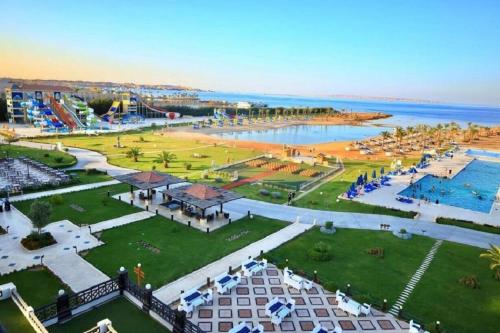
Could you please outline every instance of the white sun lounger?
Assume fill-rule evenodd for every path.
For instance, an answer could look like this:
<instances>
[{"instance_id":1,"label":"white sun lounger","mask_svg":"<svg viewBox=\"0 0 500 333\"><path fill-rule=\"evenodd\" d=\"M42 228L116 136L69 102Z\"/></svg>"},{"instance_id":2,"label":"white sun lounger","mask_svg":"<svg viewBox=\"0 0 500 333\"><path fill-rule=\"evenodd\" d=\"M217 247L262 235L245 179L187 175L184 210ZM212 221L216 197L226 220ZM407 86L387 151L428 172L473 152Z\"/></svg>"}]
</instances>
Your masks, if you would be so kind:
<instances>
[{"instance_id":1,"label":"white sun lounger","mask_svg":"<svg viewBox=\"0 0 500 333\"><path fill-rule=\"evenodd\" d=\"M270 317L273 324L279 325L288 314L295 310L295 300L291 299L287 299L286 303L281 302L276 296L270 302L266 304L265 309L265 314Z\"/></svg>"},{"instance_id":2,"label":"white sun lounger","mask_svg":"<svg viewBox=\"0 0 500 333\"><path fill-rule=\"evenodd\" d=\"M222 294L230 290L241 282L241 275L239 272L234 275L231 275L227 273L218 276L215 280L215 286L219 294Z\"/></svg>"},{"instance_id":3,"label":"white sun lounger","mask_svg":"<svg viewBox=\"0 0 500 333\"><path fill-rule=\"evenodd\" d=\"M371 306L366 303L361 304L348 297L344 294L337 290L336 295L336 300L340 309L353 315L357 317L361 314L369 315L371 310Z\"/></svg>"},{"instance_id":4,"label":"white sun lounger","mask_svg":"<svg viewBox=\"0 0 500 333\"><path fill-rule=\"evenodd\" d=\"M230 330L229 329L229 333L263 333L264 331L264 329L262 325L260 324L253 328L250 328L251 325L250 325L245 322L241 322L240 324L234 327Z\"/></svg>"},{"instance_id":5,"label":"white sun lounger","mask_svg":"<svg viewBox=\"0 0 500 333\"><path fill-rule=\"evenodd\" d=\"M213 297L211 288L203 292L196 289L192 289L186 292L181 293L180 303L178 307L178 311L185 311L187 314L193 311L199 306L205 304L211 301Z\"/></svg>"},{"instance_id":6,"label":"white sun lounger","mask_svg":"<svg viewBox=\"0 0 500 333\"><path fill-rule=\"evenodd\" d=\"M257 261L253 259L249 259L247 260L242 262L242 265L241 265L243 273L243 276L251 277L252 275L261 271L266 268L267 268L267 261L268 260L264 259L261 261Z\"/></svg>"},{"instance_id":7,"label":"white sun lounger","mask_svg":"<svg viewBox=\"0 0 500 333\"><path fill-rule=\"evenodd\" d=\"M312 333L328 333L329 331L325 328L323 327L319 324L317 324L313 330ZM337 333L342 333L342 329L340 326L336 326L333 331L330 332Z\"/></svg>"},{"instance_id":8,"label":"white sun lounger","mask_svg":"<svg viewBox=\"0 0 500 333\"><path fill-rule=\"evenodd\" d=\"M409 333L429 333L429 332L422 329L421 325L414 323L414 321L412 320L410 320L409 325Z\"/></svg>"},{"instance_id":9,"label":"white sun lounger","mask_svg":"<svg viewBox=\"0 0 500 333\"><path fill-rule=\"evenodd\" d=\"M293 273L293 271L289 270L287 266L284 269L284 283L298 290L304 289L309 290L313 287L312 282Z\"/></svg>"}]
</instances>

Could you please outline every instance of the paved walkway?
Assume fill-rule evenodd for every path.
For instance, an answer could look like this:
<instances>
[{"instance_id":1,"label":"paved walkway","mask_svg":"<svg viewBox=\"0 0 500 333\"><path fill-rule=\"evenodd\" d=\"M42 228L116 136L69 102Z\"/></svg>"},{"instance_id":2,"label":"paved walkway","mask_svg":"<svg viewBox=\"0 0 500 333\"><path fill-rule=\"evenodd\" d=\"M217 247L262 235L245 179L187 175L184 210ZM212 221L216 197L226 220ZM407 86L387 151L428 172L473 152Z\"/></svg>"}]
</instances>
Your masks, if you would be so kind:
<instances>
[{"instance_id":1,"label":"paved walkway","mask_svg":"<svg viewBox=\"0 0 500 333\"><path fill-rule=\"evenodd\" d=\"M155 214L147 211L143 211L141 212L135 213L116 218L101 222L91 225L92 233L101 231L121 226L135 222L147 219L151 217L155 216Z\"/></svg>"},{"instance_id":2,"label":"paved walkway","mask_svg":"<svg viewBox=\"0 0 500 333\"><path fill-rule=\"evenodd\" d=\"M500 235L488 233L447 225L442 225L436 223L403 218L393 216L330 211L324 211L291 206L284 207L283 205L274 204L250 199L240 199L235 201L227 203L224 207L232 211L244 213L249 210L256 215L261 215L270 218L293 222L299 219L300 223L309 224L317 223L321 224L327 221L333 221L335 226L343 228L365 229L372 230L380 230L380 224L390 224L392 230L398 230L404 228L411 233L473 246L484 248L489 248L489 244L500 244Z\"/></svg>"},{"instance_id":3,"label":"paved walkway","mask_svg":"<svg viewBox=\"0 0 500 333\"><path fill-rule=\"evenodd\" d=\"M111 180L109 181L79 185L52 190L40 192L30 193L17 196L13 196L8 199L12 202L15 202L34 199L50 196L57 194L61 194L75 192L97 188L112 185L119 184L120 182L116 180Z\"/></svg>"},{"instance_id":4,"label":"paved walkway","mask_svg":"<svg viewBox=\"0 0 500 333\"><path fill-rule=\"evenodd\" d=\"M306 231L312 227L311 225L304 225L297 222L278 231L235 252L181 278L160 288L154 292L154 296L166 304L170 304L179 298L181 290L187 290L204 285L208 276L212 280L229 269L229 267L235 268L241 265L242 261L246 260L249 256L253 257L257 257L261 251L267 252L275 248Z\"/></svg>"}]
</instances>

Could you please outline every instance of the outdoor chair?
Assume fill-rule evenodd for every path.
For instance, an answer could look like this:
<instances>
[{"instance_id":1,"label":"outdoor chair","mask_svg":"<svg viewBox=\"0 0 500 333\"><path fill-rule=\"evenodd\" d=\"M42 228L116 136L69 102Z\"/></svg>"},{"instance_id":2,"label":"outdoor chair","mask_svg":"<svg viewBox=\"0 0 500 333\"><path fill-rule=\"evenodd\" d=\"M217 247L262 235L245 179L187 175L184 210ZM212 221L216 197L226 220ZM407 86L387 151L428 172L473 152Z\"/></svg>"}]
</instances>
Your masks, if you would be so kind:
<instances>
[{"instance_id":1,"label":"outdoor chair","mask_svg":"<svg viewBox=\"0 0 500 333\"><path fill-rule=\"evenodd\" d=\"M284 283L300 291L302 289L310 290L312 287L312 282L297 275L292 272L294 271L289 270L288 267L285 267L283 273L284 271Z\"/></svg>"},{"instance_id":2,"label":"outdoor chair","mask_svg":"<svg viewBox=\"0 0 500 333\"><path fill-rule=\"evenodd\" d=\"M291 299L287 299L286 303L283 303L276 297L266 304L265 309L265 314L270 317L273 324L280 325L284 318L290 314L291 312L295 310L295 300Z\"/></svg>"},{"instance_id":3,"label":"outdoor chair","mask_svg":"<svg viewBox=\"0 0 500 333\"><path fill-rule=\"evenodd\" d=\"M263 259L261 262L252 259L248 259L248 260L243 261L241 266L242 266L243 275L247 277L250 277L266 268L267 268L267 259Z\"/></svg>"},{"instance_id":4,"label":"outdoor chair","mask_svg":"<svg viewBox=\"0 0 500 333\"><path fill-rule=\"evenodd\" d=\"M253 328L253 329L249 327L252 325L250 325L245 322L241 322L241 323L234 327L230 330L227 332L232 333L263 333L264 331L264 329L262 325L260 324Z\"/></svg>"},{"instance_id":5,"label":"outdoor chair","mask_svg":"<svg viewBox=\"0 0 500 333\"><path fill-rule=\"evenodd\" d=\"M215 280L215 286L219 294L222 294L230 290L241 282L241 275L239 272L234 275L233 275L226 273L223 274L218 276Z\"/></svg>"}]
</instances>

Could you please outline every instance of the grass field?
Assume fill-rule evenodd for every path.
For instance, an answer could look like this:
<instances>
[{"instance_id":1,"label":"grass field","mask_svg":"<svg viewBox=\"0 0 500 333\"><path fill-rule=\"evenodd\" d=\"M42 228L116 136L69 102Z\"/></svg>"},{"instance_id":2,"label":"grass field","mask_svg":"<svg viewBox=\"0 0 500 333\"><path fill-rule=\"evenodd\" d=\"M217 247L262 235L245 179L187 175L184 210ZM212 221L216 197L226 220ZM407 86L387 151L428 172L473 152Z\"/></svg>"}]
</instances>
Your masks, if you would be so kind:
<instances>
[{"instance_id":1,"label":"grass field","mask_svg":"<svg viewBox=\"0 0 500 333\"><path fill-rule=\"evenodd\" d=\"M150 219L134 223L122 227L104 231L100 239L106 244L91 250L84 258L99 269L109 276L115 276L120 266L126 267L131 272L136 263L141 263L146 276L146 281L157 287L174 280L260 239L288 225L286 222L272 220L257 216L252 219L245 218L212 232L208 234L159 216ZM145 243L152 247L144 247Z\"/></svg>"},{"instance_id":2,"label":"grass field","mask_svg":"<svg viewBox=\"0 0 500 333\"><path fill-rule=\"evenodd\" d=\"M414 213L365 204L348 200L340 200L337 203L337 197L346 191L353 181L354 183L359 175L368 172L369 178L374 169L378 172L383 165L387 173L389 169L390 160L376 161L369 161L349 160L344 162L345 171L323 185L294 202L294 205L304 207L316 209L337 211L365 213L397 216L402 217L411 218L416 214ZM405 166L408 166L416 160L409 159L404 161Z\"/></svg>"},{"instance_id":3,"label":"grass field","mask_svg":"<svg viewBox=\"0 0 500 333\"><path fill-rule=\"evenodd\" d=\"M84 332L96 326L97 322L106 318L111 320L113 328L120 333L152 333L169 332L166 328L158 323L140 309L123 297L111 301L82 315L78 316L63 324L52 325L48 329L50 333L74 333Z\"/></svg>"},{"instance_id":4,"label":"grass field","mask_svg":"<svg viewBox=\"0 0 500 333\"><path fill-rule=\"evenodd\" d=\"M50 218L50 222L54 222L66 219L77 225L88 224L92 224L129 214L141 211L140 209L112 198L107 198L107 192L110 191L112 195L129 191L129 186L125 184L116 184L118 185L107 186L94 189L64 194L62 203L57 205L52 203L52 214ZM22 212L27 215L34 200L27 200L14 203L14 206ZM49 200L49 198L41 198L40 200Z\"/></svg>"},{"instance_id":5,"label":"grass field","mask_svg":"<svg viewBox=\"0 0 500 333\"><path fill-rule=\"evenodd\" d=\"M433 244L433 240L426 237L415 236L410 240L402 240L396 237L389 232L371 231L351 229L337 229L337 233L330 235L321 233L316 227L265 255L281 267L285 265L288 258L288 265L298 271L302 270L311 276L316 269L318 273L318 277L325 287L332 289L340 288L344 290L347 284L351 284L355 298L362 300L366 299L380 304L385 297L390 305L394 303L414 273ZM331 246L332 260L325 262L312 261L306 252L321 241ZM367 253L367 249L379 247L384 248L384 257L380 258Z\"/></svg>"},{"instance_id":6,"label":"grass field","mask_svg":"<svg viewBox=\"0 0 500 333\"><path fill-rule=\"evenodd\" d=\"M3 328L9 333L36 333L32 328L19 309L11 299L0 301L0 331L2 331L1 328Z\"/></svg>"},{"instance_id":7,"label":"grass field","mask_svg":"<svg viewBox=\"0 0 500 333\"><path fill-rule=\"evenodd\" d=\"M61 168L68 167L73 165L77 162L75 157L64 152L57 151L53 151L38 149L24 147L13 145L0 145L0 158L9 157L15 157L24 156L43 163L51 167L57 168Z\"/></svg>"},{"instance_id":8,"label":"grass field","mask_svg":"<svg viewBox=\"0 0 500 333\"><path fill-rule=\"evenodd\" d=\"M41 267L36 267L0 276L0 285L2 284L11 282L15 284L20 295L30 306L36 308L55 301L59 290L67 288L59 279L46 269Z\"/></svg>"},{"instance_id":9,"label":"grass field","mask_svg":"<svg viewBox=\"0 0 500 333\"><path fill-rule=\"evenodd\" d=\"M90 136L63 136L56 138L40 138L36 141L50 143L61 142L66 146L78 147L97 151L107 155L109 163L123 167L146 171L150 171L154 167L159 171L165 171L177 175L189 175L212 167L212 160L215 165L222 165L232 161L242 160L262 153L251 149L217 146L194 140L167 137L153 134L152 130L147 131L128 133L120 135L120 142L123 148L115 148L118 134L112 134L89 137ZM155 162L160 151L167 151L175 154L177 158L171 162L166 169L162 163ZM139 158L138 162L134 162L131 158L126 157L126 152L131 147L139 147L144 155ZM185 163L191 164L191 170L187 169Z\"/></svg>"},{"instance_id":10,"label":"grass field","mask_svg":"<svg viewBox=\"0 0 500 333\"><path fill-rule=\"evenodd\" d=\"M449 242L445 242L441 247L429 268L406 303L406 311L421 319L429 326L439 320L445 332L464 333L473 333L478 332L491 333L500 332L500 281L493 279L493 271L489 269L487 260L478 257L483 250L473 247ZM459 284L458 279L469 275L474 275L479 279L480 289L471 289Z\"/></svg>"}]
</instances>

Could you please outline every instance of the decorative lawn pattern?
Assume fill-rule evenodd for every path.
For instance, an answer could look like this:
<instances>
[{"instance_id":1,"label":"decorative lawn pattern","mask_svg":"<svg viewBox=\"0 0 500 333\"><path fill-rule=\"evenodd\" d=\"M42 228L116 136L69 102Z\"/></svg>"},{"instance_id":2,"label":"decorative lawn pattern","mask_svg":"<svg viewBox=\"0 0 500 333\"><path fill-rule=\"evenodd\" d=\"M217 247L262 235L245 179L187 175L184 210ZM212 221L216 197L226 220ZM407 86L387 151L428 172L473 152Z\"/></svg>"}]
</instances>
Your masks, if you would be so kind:
<instances>
[{"instance_id":1,"label":"decorative lawn pattern","mask_svg":"<svg viewBox=\"0 0 500 333\"><path fill-rule=\"evenodd\" d=\"M29 305L36 308L55 301L59 290L62 289L69 290L58 278L45 268L41 267L36 267L0 276L0 285L11 282L15 284L18 292L27 303Z\"/></svg>"},{"instance_id":2,"label":"decorative lawn pattern","mask_svg":"<svg viewBox=\"0 0 500 333\"><path fill-rule=\"evenodd\" d=\"M150 171L154 165L156 170L182 176L208 169L212 166L212 160L217 166L263 154L252 149L216 146L195 140L190 140L186 138L175 138L156 135L150 130L140 132L132 132L119 135L122 148L115 147L118 134L111 134L95 136L67 136L56 138L40 138L36 141L49 143L62 142L65 146L69 146L93 150L107 155L109 163L122 167L145 171ZM164 167L163 163L154 162L162 151L167 151L176 155L176 159L168 163L168 168ZM139 147L144 155L138 158L138 162L134 162L131 158L126 157L127 150L132 147ZM186 163L192 164L190 169L186 169Z\"/></svg>"},{"instance_id":3,"label":"decorative lawn pattern","mask_svg":"<svg viewBox=\"0 0 500 333\"><path fill-rule=\"evenodd\" d=\"M308 194L294 202L295 206L324 210L364 213L396 216L408 218L413 218L416 213L408 212L376 206L370 205L348 200L341 200L337 203L337 197L346 191L353 181L354 183L358 176L367 172L370 180L371 178L371 172L375 169L378 175L381 167L383 166L388 173L391 161L392 160L372 161L348 160L344 162L345 171L334 178ZM405 159L403 165L408 166L417 161L414 159Z\"/></svg>"},{"instance_id":4,"label":"decorative lawn pattern","mask_svg":"<svg viewBox=\"0 0 500 333\"><path fill-rule=\"evenodd\" d=\"M90 311L74 318L63 324L52 325L48 329L50 333L63 333L84 332L96 326L97 322L106 318L111 320L113 328L120 333L135 333L139 332L144 333L166 333L170 331L158 323L139 308L124 298L122 297L116 299Z\"/></svg>"},{"instance_id":5,"label":"decorative lawn pattern","mask_svg":"<svg viewBox=\"0 0 500 333\"><path fill-rule=\"evenodd\" d=\"M174 280L210 263L285 227L288 223L256 216L252 219L245 218L223 227L208 234L159 216L158 216L121 227L104 231L100 239L106 244L91 250L84 258L106 274L114 277L121 265L129 270L131 278L134 278L133 268L137 263L141 263L146 276L145 280L156 288Z\"/></svg>"},{"instance_id":6,"label":"decorative lawn pattern","mask_svg":"<svg viewBox=\"0 0 500 333\"><path fill-rule=\"evenodd\" d=\"M25 318L19 309L11 299L0 301L0 327L5 329L9 333L35 333L28 321Z\"/></svg>"},{"instance_id":7,"label":"decorative lawn pattern","mask_svg":"<svg viewBox=\"0 0 500 333\"><path fill-rule=\"evenodd\" d=\"M345 290L347 283L352 285L355 300L381 303L385 297L388 301L388 305L394 303L406 284L417 269L425 256L434 243L432 239L414 235L411 240L403 240L396 237L389 232L372 231L351 229L337 229L336 233L332 235L320 233L319 228L314 228L265 255L281 267L285 267L287 258L289 266L298 272L302 270L310 276L317 270L319 279L324 286L332 291L338 288ZM319 242L323 242L331 247L329 253L332 257L331 261L321 262L310 259L307 252ZM383 248L384 258L368 254L368 249Z\"/></svg>"},{"instance_id":8,"label":"decorative lawn pattern","mask_svg":"<svg viewBox=\"0 0 500 333\"><path fill-rule=\"evenodd\" d=\"M459 333L473 333L480 332L489 333L500 332L500 281L494 280L493 271L488 268L489 261L478 257L484 250L470 246L447 242L444 242L427 271L406 302L406 311L423 320L427 327L432 326L435 321L440 321L443 330ZM480 284L480 289L470 289L460 284L458 280L463 277L475 274Z\"/></svg>"},{"instance_id":9,"label":"decorative lawn pattern","mask_svg":"<svg viewBox=\"0 0 500 333\"><path fill-rule=\"evenodd\" d=\"M56 168L62 168L69 167L77 163L77 161L75 157L71 155L64 152L38 149L19 146L13 145L0 145L0 152L1 150L0 158L8 157L15 157L24 156L43 163L51 167Z\"/></svg>"},{"instance_id":10,"label":"decorative lawn pattern","mask_svg":"<svg viewBox=\"0 0 500 333\"><path fill-rule=\"evenodd\" d=\"M140 209L127 203L119 201L107 196L107 192L110 191L112 195L129 191L129 186L125 184L116 184L118 185L107 186L99 188L64 194L62 203L58 205L52 204L53 211L50 218L50 222L60 221L66 219L77 225L88 224L92 224L130 214L141 211ZM27 200L14 203L14 206L22 212L27 215L34 200ZM37 200L49 200L49 198L41 198Z\"/></svg>"}]
</instances>

